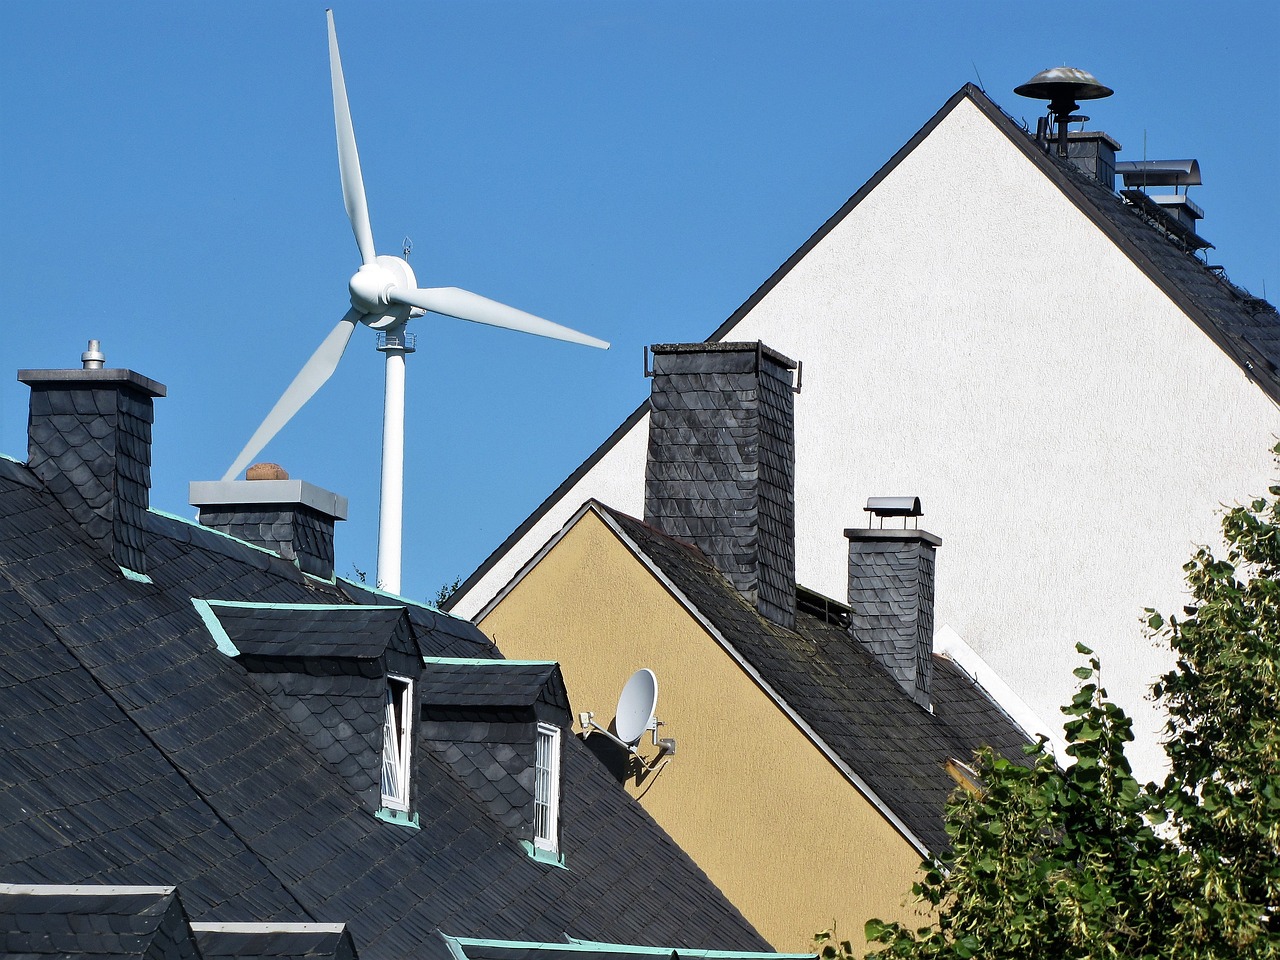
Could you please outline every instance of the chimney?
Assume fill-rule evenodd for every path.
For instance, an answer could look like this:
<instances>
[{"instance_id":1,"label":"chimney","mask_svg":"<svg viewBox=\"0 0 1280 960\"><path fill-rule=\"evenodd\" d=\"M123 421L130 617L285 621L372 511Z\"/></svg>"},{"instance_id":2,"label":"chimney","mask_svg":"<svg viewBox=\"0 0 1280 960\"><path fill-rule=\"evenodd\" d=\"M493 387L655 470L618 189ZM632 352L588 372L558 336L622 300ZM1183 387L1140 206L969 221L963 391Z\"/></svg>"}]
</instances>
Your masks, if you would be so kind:
<instances>
[{"instance_id":1,"label":"chimney","mask_svg":"<svg viewBox=\"0 0 1280 960\"><path fill-rule=\"evenodd\" d=\"M287 473L276 464L257 464L250 467L244 481L191 482L189 502L199 509L199 523L276 553L286 560L294 561L303 572L327 580L334 578L334 531L336 521L347 519L348 499L301 480L290 480Z\"/></svg>"},{"instance_id":2,"label":"chimney","mask_svg":"<svg viewBox=\"0 0 1280 960\"><path fill-rule=\"evenodd\" d=\"M758 342L750 343L654 344L648 457L646 469L645 522L673 537L695 544L763 615L783 627L795 626L794 522L794 428L792 372L798 364Z\"/></svg>"},{"instance_id":3,"label":"chimney","mask_svg":"<svg viewBox=\"0 0 1280 960\"><path fill-rule=\"evenodd\" d=\"M1116 164L1117 173L1121 174L1125 189L1121 191L1121 196L1176 242L1193 251L1213 246L1198 235L1198 221L1204 218L1204 211L1188 197L1189 187L1202 185L1202 180L1198 161L1194 159L1123 161ZM1173 187L1173 193L1154 194L1147 191L1156 187Z\"/></svg>"},{"instance_id":4,"label":"chimney","mask_svg":"<svg viewBox=\"0 0 1280 960\"><path fill-rule=\"evenodd\" d=\"M1068 157L1074 165L1088 175L1101 182L1110 190L1115 190L1116 154L1121 148L1121 144L1102 131L1071 131L1068 135Z\"/></svg>"},{"instance_id":5,"label":"chimney","mask_svg":"<svg viewBox=\"0 0 1280 960\"><path fill-rule=\"evenodd\" d=\"M166 396L166 386L128 369L105 369L99 341L90 339L80 369L20 370L17 378L31 388L27 465L62 505L108 553L123 570L146 574L145 521L149 500L153 398Z\"/></svg>"},{"instance_id":6,"label":"chimney","mask_svg":"<svg viewBox=\"0 0 1280 960\"><path fill-rule=\"evenodd\" d=\"M873 655L920 706L929 708L932 669L935 550L943 542L937 536L920 529L886 529L882 527L844 530L849 542L849 574L850 636ZM918 517L922 514L919 498L870 498L866 510L882 522L886 516Z\"/></svg>"}]
</instances>

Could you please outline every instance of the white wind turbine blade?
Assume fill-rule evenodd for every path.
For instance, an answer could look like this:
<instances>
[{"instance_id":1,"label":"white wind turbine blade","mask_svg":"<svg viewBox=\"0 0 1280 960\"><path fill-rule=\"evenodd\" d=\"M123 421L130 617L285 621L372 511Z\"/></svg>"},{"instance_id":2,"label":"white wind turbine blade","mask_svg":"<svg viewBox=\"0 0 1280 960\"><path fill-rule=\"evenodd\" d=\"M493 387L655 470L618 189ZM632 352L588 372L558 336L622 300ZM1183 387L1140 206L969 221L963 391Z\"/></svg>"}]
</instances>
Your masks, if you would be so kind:
<instances>
[{"instance_id":1,"label":"white wind turbine blade","mask_svg":"<svg viewBox=\"0 0 1280 960\"><path fill-rule=\"evenodd\" d=\"M418 307L424 310L460 319L608 350L610 343L457 287L444 287L410 290L394 287L387 294L391 301Z\"/></svg>"},{"instance_id":2,"label":"white wind turbine blade","mask_svg":"<svg viewBox=\"0 0 1280 960\"><path fill-rule=\"evenodd\" d=\"M338 323L319 346L285 391L223 477L224 481L234 479L331 376L342 356L356 326L363 314L353 307Z\"/></svg>"},{"instance_id":3,"label":"white wind turbine blade","mask_svg":"<svg viewBox=\"0 0 1280 960\"><path fill-rule=\"evenodd\" d=\"M342 69L332 10L327 10L328 33L332 91L340 173L345 206L355 237L363 264L371 263L376 256L361 170Z\"/></svg>"}]
</instances>

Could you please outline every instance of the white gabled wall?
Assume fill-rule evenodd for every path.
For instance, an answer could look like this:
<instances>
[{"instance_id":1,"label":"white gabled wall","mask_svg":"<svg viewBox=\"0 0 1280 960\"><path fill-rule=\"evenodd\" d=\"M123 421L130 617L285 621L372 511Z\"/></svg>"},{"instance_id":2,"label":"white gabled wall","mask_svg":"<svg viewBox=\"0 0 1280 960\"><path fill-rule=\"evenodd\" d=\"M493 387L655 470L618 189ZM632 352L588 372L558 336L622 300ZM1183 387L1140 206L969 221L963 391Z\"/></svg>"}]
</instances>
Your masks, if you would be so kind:
<instances>
[{"instance_id":1,"label":"white gabled wall","mask_svg":"<svg viewBox=\"0 0 1280 960\"><path fill-rule=\"evenodd\" d=\"M1078 640L1100 653L1104 684L1148 733L1135 754L1139 775L1157 775L1159 715L1143 697L1150 681L1170 660L1144 637L1138 618L1146 605L1177 613L1185 602L1180 569L1196 543L1218 544L1219 504L1266 490L1272 473L1269 449L1280 426L1274 405L970 100L964 99L723 338L759 340L804 363L804 390L797 399L797 575L802 584L843 599L848 555L842 527L865 524L862 506L870 495L919 495L927 512L923 525L945 540L938 553L937 622L950 624L1048 724L1060 725L1056 707L1070 697ZM465 616L478 610L589 496L640 515L648 419L637 424L454 609Z\"/></svg>"}]
</instances>

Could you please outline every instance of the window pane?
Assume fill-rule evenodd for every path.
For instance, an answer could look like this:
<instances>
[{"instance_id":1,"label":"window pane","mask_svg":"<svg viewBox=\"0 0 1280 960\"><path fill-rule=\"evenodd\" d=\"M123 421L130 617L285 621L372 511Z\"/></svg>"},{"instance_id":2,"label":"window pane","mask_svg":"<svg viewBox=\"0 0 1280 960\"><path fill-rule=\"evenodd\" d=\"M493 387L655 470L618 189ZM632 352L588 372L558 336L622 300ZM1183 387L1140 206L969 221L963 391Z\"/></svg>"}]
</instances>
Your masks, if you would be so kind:
<instances>
[{"instance_id":1,"label":"window pane","mask_svg":"<svg viewBox=\"0 0 1280 960\"><path fill-rule=\"evenodd\" d=\"M537 732L535 766L534 801L534 831L535 845L552 851L556 850L559 766L559 730L552 726L539 724Z\"/></svg>"},{"instance_id":2,"label":"window pane","mask_svg":"<svg viewBox=\"0 0 1280 960\"><path fill-rule=\"evenodd\" d=\"M411 682L400 678L387 678L383 739L382 790L384 805L407 810L410 751L411 740L409 732L411 697Z\"/></svg>"}]
</instances>

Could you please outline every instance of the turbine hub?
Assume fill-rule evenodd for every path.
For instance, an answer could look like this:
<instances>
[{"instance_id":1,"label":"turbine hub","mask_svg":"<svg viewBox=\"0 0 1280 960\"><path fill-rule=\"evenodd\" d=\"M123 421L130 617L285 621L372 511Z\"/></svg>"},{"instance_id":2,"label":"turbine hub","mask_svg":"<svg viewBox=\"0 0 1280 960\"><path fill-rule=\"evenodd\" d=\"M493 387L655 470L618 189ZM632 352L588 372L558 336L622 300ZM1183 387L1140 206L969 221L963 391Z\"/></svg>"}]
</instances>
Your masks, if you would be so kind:
<instances>
[{"instance_id":1,"label":"turbine hub","mask_svg":"<svg viewBox=\"0 0 1280 960\"><path fill-rule=\"evenodd\" d=\"M406 260L398 257L379 255L370 263L362 265L349 281L351 304L364 314L362 322L375 329L383 329L405 321L412 315L420 315L422 311L416 311L410 306L392 301L392 294L397 288L408 291L416 289L416 279Z\"/></svg>"}]
</instances>

